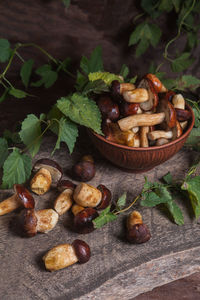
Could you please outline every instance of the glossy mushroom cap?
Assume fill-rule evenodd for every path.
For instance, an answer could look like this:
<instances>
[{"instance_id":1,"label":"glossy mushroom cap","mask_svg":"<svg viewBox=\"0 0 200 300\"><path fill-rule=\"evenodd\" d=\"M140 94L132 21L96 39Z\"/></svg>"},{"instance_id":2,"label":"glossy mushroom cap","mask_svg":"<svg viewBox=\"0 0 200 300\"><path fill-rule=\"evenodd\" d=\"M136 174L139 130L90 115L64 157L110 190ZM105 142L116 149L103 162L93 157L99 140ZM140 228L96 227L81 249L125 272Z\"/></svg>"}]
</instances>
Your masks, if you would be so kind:
<instances>
[{"instance_id":1,"label":"glossy mushroom cap","mask_svg":"<svg viewBox=\"0 0 200 300\"><path fill-rule=\"evenodd\" d=\"M82 240L78 239L77 239L73 241L72 246L74 247L76 255L78 259L79 263L81 263L82 264L87 262L88 261L89 261L91 255L90 248L88 244Z\"/></svg>"},{"instance_id":2,"label":"glossy mushroom cap","mask_svg":"<svg viewBox=\"0 0 200 300\"><path fill-rule=\"evenodd\" d=\"M129 230L128 228L127 235L127 239L130 243L134 243L138 244L147 242L151 237L150 231L149 230L146 224L134 224Z\"/></svg>"},{"instance_id":3,"label":"glossy mushroom cap","mask_svg":"<svg viewBox=\"0 0 200 300\"><path fill-rule=\"evenodd\" d=\"M20 221L23 231L24 232L26 236L31 237L35 236L37 233L37 218L35 214L35 210L33 209L24 209L20 217Z\"/></svg>"},{"instance_id":4,"label":"glossy mushroom cap","mask_svg":"<svg viewBox=\"0 0 200 300\"><path fill-rule=\"evenodd\" d=\"M61 192L65 190L65 189L69 189L74 190L76 186L72 181L68 180L60 180L57 185L58 190Z\"/></svg>"},{"instance_id":5,"label":"glossy mushroom cap","mask_svg":"<svg viewBox=\"0 0 200 300\"><path fill-rule=\"evenodd\" d=\"M96 188L100 190L102 194L102 198L100 203L97 207L97 209L104 209L110 204L112 195L111 196L111 191L104 185L101 184Z\"/></svg>"},{"instance_id":6,"label":"glossy mushroom cap","mask_svg":"<svg viewBox=\"0 0 200 300\"><path fill-rule=\"evenodd\" d=\"M52 180L53 183L57 183L61 178L63 174L63 171L61 167L58 163L53 160L47 158L43 158L43 159L38 160L35 164L33 168L33 172L37 172L39 169L44 168L48 170L51 174Z\"/></svg>"},{"instance_id":7,"label":"glossy mushroom cap","mask_svg":"<svg viewBox=\"0 0 200 300\"><path fill-rule=\"evenodd\" d=\"M32 195L31 194L23 185L19 184L15 184L14 187L14 191L16 192L17 196L17 198L21 201L22 205L26 208L32 208L32 210L35 206L35 201Z\"/></svg>"},{"instance_id":8,"label":"glossy mushroom cap","mask_svg":"<svg viewBox=\"0 0 200 300\"><path fill-rule=\"evenodd\" d=\"M81 211L77 214L75 215L74 220L74 229L76 232L84 234L92 232L94 230L94 226L92 221L99 216L98 212L93 208L89 207Z\"/></svg>"},{"instance_id":9,"label":"glossy mushroom cap","mask_svg":"<svg viewBox=\"0 0 200 300\"><path fill-rule=\"evenodd\" d=\"M84 182L86 182L90 180L95 176L96 170L94 162L90 156L84 156L81 160L81 161L75 164L72 169L73 174L76 180Z\"/></svg>"}]
</instances>

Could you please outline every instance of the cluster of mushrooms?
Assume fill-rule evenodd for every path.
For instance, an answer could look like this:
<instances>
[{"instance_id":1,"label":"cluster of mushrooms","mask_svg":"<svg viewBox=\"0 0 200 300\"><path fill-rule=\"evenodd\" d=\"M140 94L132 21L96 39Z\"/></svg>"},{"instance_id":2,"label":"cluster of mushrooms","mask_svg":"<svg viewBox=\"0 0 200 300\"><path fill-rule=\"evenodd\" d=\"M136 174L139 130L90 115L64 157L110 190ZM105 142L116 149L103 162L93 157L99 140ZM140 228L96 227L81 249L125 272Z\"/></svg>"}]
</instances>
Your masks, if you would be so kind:
<instances>
[{"instance_id":1,"label":"cluster of mushrooms","mask_svg":"<svg viewBox=\"0 0 200 300\"><path fill-rule=\"evenodd\" d=\"M188 121L191 117L191 112L185 108L185 101L182 95L166 89L159 79L153 74L146 74L139 82L137 85L130 83L121 83L115 79L112 83L110 93L102 95L97 99L97 103L102 115L102 130L107 140L115 143L133 147L143 147L160 146L168 143L180 137L185 129L187 128Z\"/></svg>"},{"instance_id":2,"label":"cluster of mushrooms","mask_svg":"<svg viewBox=\"0 0 200 300\"><path fill-rule=\"evenodd\" d=\"M111 204L111 192L107 187L101 184L97 187L85 183L94 177L95 173L95 166L93 158L89 155L82 158L73 168L73 173L76 179L82 181L76 185L70 180L62 179L63 171L59 164L53 160L49 159L41 159L37 161L33 167L33 176L30 182L30 188L33 193L41 196L48 192L52 186L56 187L59 194L54 201L53 208L43 209L39 210L35 208L35 201L33 196L29 190L22 184L14 184L14 194L10 197L0 202L0 215L4 215L20 207L24 208L20 214L20 224L26 236L31 237L35 236L38 232L47 233L55 227L58 221L60 216L70 210L73 215L73 229L78 233L84 234L92 232L95 229L92 221L99 216L98 211L104 209ZM54 247L47 252L43 258L44 263L47 270L53 271L65 268L77 262L82 263L86 263L90 258L91 253L89 245L84 240L76 239L70 244L61 244ZM147 226L143 224L142 217L139 212L134 211L128 216L126 228L127 240L131 243L143 243L149 240L151 236Z\"/></svg>"}]
</instances>

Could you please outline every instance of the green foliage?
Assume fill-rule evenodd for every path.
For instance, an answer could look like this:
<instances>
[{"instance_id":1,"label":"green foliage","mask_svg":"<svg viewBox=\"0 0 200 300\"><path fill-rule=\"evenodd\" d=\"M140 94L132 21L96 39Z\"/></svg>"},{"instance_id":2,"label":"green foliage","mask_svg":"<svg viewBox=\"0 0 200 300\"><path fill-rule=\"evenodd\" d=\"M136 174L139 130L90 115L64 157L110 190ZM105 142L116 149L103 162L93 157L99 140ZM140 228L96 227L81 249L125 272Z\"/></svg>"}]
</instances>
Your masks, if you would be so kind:
<instances>
[{"instance_id":1,"label":"green foliage","mask_svg":"<svg viewBox=\"0 0 200 300\"><path fill-rule=\"evenodd\" d=\"M21 78L23 83L26 88L28 88L29 83L31 74L32 72L32 67L33 69L34 60L32 59L28 59L30 60L25 61L21 68L20 73Z\"/></svg>"},{"instance_id":2,"label":"green foliage","mask_svg":"<svg viewBox=\"0 0 200 300\"><path fill-rule=\"evenodd\" d=\"M117 216L112 212L110 210L111 207L109 206L103 210L98 217L93 220L94 227L96 228L100 228L106 224L117 219Z\"/></svg>"},{"instance_id":3,"label":"green foliage","mask_svg":"<svg viewBox=\"0 0 200 300\"><path fill-rule=\"evenodd\" d=\"M175 72L181 72L188 68L189 67L193 64L194 60L193 58L190 58L190 53L185 52L178 56L176 57L178 58L174 59L171 65L172 71Z\"/></svg>"},{"instance_id":4,"label":"green foliage","mask_svg":"<svg viewBox=\"0 0 200 300\"><path fill-rule=\"evenodd\" d=\"M117 210L123 209L121 208L124 207L126 203L127 193L126 192L122 194L118 199L116 204Z\"/></svg>"},{"instance_id":5,"label":"green foliage","mask_svg":"<svg viewBox=\"0 0 200 300\"><path fill-rule=\"evenodd\" d=\"M44 65L38 68L38 69L34 72L41 77L41 79L34 83L31 83L31 86L35 87L39 87L43 85L44 85L45 88L48 88L52 86L56 81L58 77L58 76L57 72L53 71L51 66L47 64Z\"/></svg>"},{"instance_id":6,"label":"green foliage","mask_svg":"<svg viewBox=\"0 0 200 300\"><path fill-rule=\"evenodd\" d=\"M186 179L186 181L181 185L182 190L186 190L187 192L192 205L193 209L196 219L200 216L200 188L199 190L200 184L200 176L196 176L193 178Z\"/></svg>"},{"instance_id":7,"label":"green foliage","mask_svg":"<svg viewBox=\"0 0 200 300\"><path fill-rule=\"evenodd\" d=\"M170 213L174 221L177 225L183 225L184 223L184 218L181 210L177 204L172 200L165 203L165 205L166 207Z\"/></svg>"},{"instance_id":8,"label":"green foliage","mask_svg":"<svg viewBox=\"0 0 200 300\"><path fill-rule=\"evenodd\" d=\"M122 82L121 78L117 75L112 73L106 72L92 72L94 73L89 73L88 76L89 80L92 81L96 81L100 79L104 82L105 82L105 84L109 86L113 80L117 80L121 82Z\"/></svg>"},{"instance_id":9,"label":"green foliage","mask_svg":"<svg viewBox=\"0 0 200 300\"><path fill-rule=\"evenodd\" d=\"M4 63L5 62L9 59L11 53L10 44L8 40L1 38L0 39L0 62Z\"/></svg>"},{"instance_id":10,"label":"green foliage","mask_svg":"<svg viewBox=\"0 0 200 300\"><path fill-rule=\"evenodd\" d=\"M74 122L92 129L96 132L100 134L102 134L101 129L101 115L99 110L95 102L87 97L77 93L75 93L71 95L73 96L63 97L57 101L57 106L60 111L66 116L68 117Z\"/></svg>"},{"instance_id":11,"label":"green foliage","mask_svg":"<svg viewBox=\"0 0 200 300\"><path fill-rule=\"evenodd\" d=\"M84 74L89 75L89 73L97 72L102 71L104 71L102 57L102 48L99 46L97 46L91 54L90 58L88 59L87 57L83 56L80 63L80 67Z\"/></svg>"},{"instance_id":12,"label":"green foliage","mask_svg":"<svg viewBox=\"0 0 200 300\"><path fill-rule=\"evenodd\" d=\"M100 94L104 92L108 92L109 90L108 86L107 85L103 80L99 79L98 80L86 82L88 83L86 84L85 85L82 89L82 94L87 96L88 95L92 93L96 94Z\"/></svg>"},{"instance_id":13,"label":"green foliage","mask_svg":"<svg viewBox=\"0 0 200 300\"><path fill-rule=\"evenodd\" d=\"M24 154L21 154L19 149L15 148L12 153L8 156L4 163L3 168L4 171L2 181L2 188L10 188L16 183L25 183L30 176L31 174L32 164L31 159L28 155Z\"/></svg>"},{"instance_id":14,"label":"green foliage","mask_svg":"<svg viewBox=\"0 0 200 300\"><path fill-rule=\"evenodd\" d=\"M0 167L3 167L1 166L5 163L4 162L6 159L9 153L8 150L8 144L6 139L4 138L0 138Z\"/></svg>"},{"instance_id":15,"label":"green foliage","mask_svg":"<svg viewBox=\"0 0 200 300\"><path fill-rule=\"evenodd\" d=\"M129 72L129 67L127 65L123 64L120 71L119 75L123 77L124 80L126 80L128 76L130 71Z\"/></svg>"},{"instance_id":16,"label":"green foliage","mask_svg":"<svg viewBox=\"0 0 200 300\"><path fill-rule=\"evenodd\" d=\"M66 8L70 8L69 7L71 3L71 0L62 0L62 1Z\"/></svg>"},{"instance_id":17,"label":"green foliage","mask_svg":"<svg viewBox=\"0 0 200 300\"><path fill-rule=\"evenodd\" d=\"M21 90L11 87L8 92L8 93L16 98L21 99L26 97L27 95L27 93L22 90Z\"/></svg>"}]
</instances>

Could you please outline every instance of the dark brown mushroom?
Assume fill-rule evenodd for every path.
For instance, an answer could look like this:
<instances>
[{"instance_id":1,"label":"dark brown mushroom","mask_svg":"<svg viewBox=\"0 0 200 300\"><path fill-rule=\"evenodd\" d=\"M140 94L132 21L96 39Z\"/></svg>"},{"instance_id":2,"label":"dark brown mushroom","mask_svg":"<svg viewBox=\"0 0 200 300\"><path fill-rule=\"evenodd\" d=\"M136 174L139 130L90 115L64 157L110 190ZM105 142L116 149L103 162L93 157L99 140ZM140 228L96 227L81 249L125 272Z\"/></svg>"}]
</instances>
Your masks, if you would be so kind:
<instances>
[{"instance_id":1,"label":"dark brown mushroom","mask_svg":"<svg viewBox=\"0 0 200 300\"><path fill-rule=\"evenodd\" d=\"M120 113L119 114L119 109L118 104L114 102L111 98L112 97L106 96L100 96L100 97L97 102L97 104L101 112L103 119L109 118L108 119L112 120L110 121L114 121L118 120Z\"/></svg>"},{"instance_id":2,"label":"dark brown mushroom","mask_svg":"<svg viewBox=\"0 0 200 300\"><path fill-rule=\"evenodd\" d=\"M34 208L35 206L35 202L33 197L31 194L23 185L19 184L15 184L14 187L14 195L4 200L0 203L0 215L3 215L11 212L19 207L30 208Z\"/></svg>"},{"instance_id":3,"label":"dark brown mushroom","mask_svg":"<svg viewBox=\"0 0 200 300\"><path fill-rule=\"evenodd\" d=\"M138 110L140 106L139 103L128 103L125 101L123 101L120 105L120 112L123 117L126 117L132 115L137 114Z\"/></svg>"},{"instance_id":4,"label":"dark brown mushroom","mask_svg":"<svg viewBox=\"0 0 200 300\"><path fill-rule=\"evenodd\" d=\"M99 216L98 212L93 208L92 207L88 207L78 213L74 216L73 229L77 232L82 234L86 234L91 232L95 229L92 221Z\"/></svg>"},{"instance_id":5,"label":"dark brown mushroom","mask_svg":"<svg viewBox=\"0 0 200 300\"><path fill-rule=\"evenodd\" d=\"M98 189L101 191L102 196L100 204L97 207L97 209L105 209L110 204L112 195L110 190L104 185L100 184L97 188Z\"/></svg>"},{"instance_id":6,"label":"dark brown mushroom","mask_svg":"<svg viewBox=\"0 0 200 300\"><path fill-rule=\"evenodd\" d=\"M191 111L189 111L185 109L175 108L177 120L181 122L183 122L189 120L192 116L192 115Z\"/></svg>"},{"instance_id":7,"label":"dark brown mushroom","mask_svg":"<svg viewBox=\"0 0 200 300\"><path fill-rule=\"evenodd\" d=\"M143 88L147 90L148 92L148 101L141 103L140 104L141 109L145 111L148 111L153 110L157 107L158 103L158 95L151 81L147 78L143 78L138 85L138 88Z\"/></svg>"},{"instance_id":8,"label":"dark brown mushroom","mask_svg":"<svg viewBox=\"0 0 200 300\"><path fill-rule=\"evenodd\" d=\"M81 160L72 167L72 172L75 179L79 181L86 182L90 180L95 176L96 170L94 160L92 156L90 155L84 155Z\"/></svg>"},{"instance_id":9,"label":"dark brown mushroom","mask_svg":"<svg viewBox=\"0 0 200 300\"><path fill-rule=\"evenodd\" d=\"M167 89L166 88L158 78L156 75L149 73L145 75L145 78L149 79L152 83L156 92L159 93L167 92Z\"/></svg>"},{"instance_id":10,"label":"dark brown mushroom","mask_svg":"<svg viewBox=\"0 0 200 300\"><path fill-rule=\"evenodd\" d=\"M174 106L168 101L164 98L161 98L159 101L158 107L157 108L157 112L163 112L165 113L165 117L164 121L160 124L160 127L164 130L169 130L175 126L176 124L176 112Z\"/></svg>"},{"instance_id":11,"label":"dark brown mushroom","mask_svg":"<svg viewBox=\"0 0 200 300\"><path fill-rule=\"evenodd\" d=\"M78 239L77 239L73 241L72 246L74 247L75 251L76 254L79 262L80 263L82 264L87 262L88 261L89 261L91 255L90 250L90 248L88 244L82 240Z\"/></svg>"}]
</instances>

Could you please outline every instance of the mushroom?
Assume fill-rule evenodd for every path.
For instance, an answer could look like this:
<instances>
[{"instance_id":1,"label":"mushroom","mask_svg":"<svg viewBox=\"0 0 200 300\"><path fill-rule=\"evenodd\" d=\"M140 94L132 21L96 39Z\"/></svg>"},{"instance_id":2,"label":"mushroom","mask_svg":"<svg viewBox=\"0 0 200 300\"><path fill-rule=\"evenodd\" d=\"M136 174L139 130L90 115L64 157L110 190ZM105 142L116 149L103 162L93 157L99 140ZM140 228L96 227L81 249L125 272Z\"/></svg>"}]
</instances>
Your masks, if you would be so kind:
<instances>
[{"instance_id":1,"label":"mushroom","mask_svg":"<svg viewBox=\"0 0 200 300\"><path fill-rule=\"evenodd\" d=\"M80 212L81 211L85 209L85 208L77 204L73 204L71 210L74 216Z\"/></svg>"},{"instance_id":2,"label":"mushroom","mask_svg":"<svg viewBox=\"0 0 200 300\"><path fill-rule=\"evenodd\" d=\"M147 135L149 131L149 126L143 126L141 127L140 128L140 143L141 147L149 147L148 137Z\"/></svg>"},{"instance_id":3,"label":"mushroom","mask_svg":"<svg viewBox=\"0 0 200 300\"><path fill-rule=\"evenodd\" d=\"M104 185L100 184L97 188L98 189L101 191L102 197L100 204L95 208L99 209L97 210L104 209L109 206L109 205L111 201L111 196L112 198L111 191Z\"/></svg>"},{"instance_id":4,"label":"mushroom","mask_svg":"<svg viewBox=\"0 0 200 300\"><path fill-rule=\"evenodd\" d=\"M152 131L148 133L148 138L151 140L156 140L161 138L170 139L173 137L173 132L171 131L155 130L156 131Z\"/></svg>"},{"instance_id":5,"label":"mushroom","mask_svg":"<svg viewBox=\"0 0 200 300\"><path fill-rule=\"evenodd\" d=\"M74 175L76 180L83 181L85 182L90 180L94 177L96 172L94 160L92 156L90 155L84 155L80 161L74 165L72 169L73 175Z\"/></svg>"},{"instance_id":6,"label":"mushroom","mask_svg":"<svg viewBox=\"0 0 200 300\"><path fill-rule=\"evenodd\" d=\"M65 212L69 210L73 203L73 192L75 188L75 184L68 180L63 180L59 182L57 186L58 190L62 192L61 193L56 199L54 203L54 210L60 215L64 214Z\"/></svg>"},{"instance_id":7,"label":"mushroom","mask_svg":"<svg viewBox=\"0 0 200 300\"><path fill-rule=\"evenodd\" d=\"M158 105L157 110L158 114L159 112L163 112L165 113L165 117L164 122L160 125L163 130L169 130L175 126L176 124L176 114L174 106L168 101L165 98L161 98Z\"/></svg>"},{"instance_id":8,"label":"mushroom","mask_svg":"<svg viewBox=\"0 0 200 300\"><path fill-rule=\"evenodd\" d=\"M155 146L159 146L164 145L170 142L169 141L169 140L165 138L158 138L156 141L156 142Z\"/></svg>"},{"instance_id":9,"label":"mushroom","mask_svg":"<svg viewBox=\"0 0 200 300\"><path fill-rule=\"evenodd\" d=\"M4 200L0 203L0 215L4 215L13 211L19 207L30 208L34 208L35 206L35 202L33 197L30 193L23 185L19 184L14 184L14 191L15 193L10 197Z\"/></svg>"},{"instance_id":10,"label":"mushroom","mask_svg":"<svg viewBox=\"0 0 200 300\"><path fill-rule=\"evenodd\" d=\"M175 94L172 99L172 103L174 106L174 108L185 109L185 101L182 95L180 94Z\"/></svg>"},{"instance_id":11,"label":"mushroom","mask_svg":"<svg viewBox=\"0 0 200 300\"><path fill-rule=\"evenodd\" d=\"M33 168L33 172L37 172L36 173L32 179L30 185L33 192L39 195L41 195L45 193L49 190L52 183L57 183L61 178L63 174L63 173L62 169L58 163L50 159L44 158L45 159L41 159L36 162Z\"/></svg>"},{"instance_id":12,"label":"mushroom","mask_svg":"<svg viewBox=\"0 0 200 300\"><path fill-rule=\"evenodd\" d=\"M163 122L165 118L165 113L163 112L159 113L151 114L138 114L126 117L121 119L117 122L119 126L122 131L127 131L132 128L134 127L141 126L150 126L159 124Z\"/></svg>"},{"instance_id":13,"label":"mushroom","mask_svg":"<svg viewBox=\"0 0 200 300\"><path fill-rule=\"evenodd\" d=\"M82 240L77 239L75 240L74 240L72 244L61 244L54 247L46 253L43 257L44 265L45 263L45 268L50 271L54 271L62 269L74 264L78 262L82 264L87 262L88 261L89 261L91 255L90 248L88 244Z\"/></svg>"},{"instance_id":14,"label":"mushroom","mask_svg":"<svg viewBox=\"0 0 200 300\"><path fill-rule=\"evenodd\" d=\"M85 183L82 183L78 184L74 191L73 197L75 202L79 205L85 207L98 207L104 206L106 202L110 202L111 197L111 193L104 185L100 185L96 188L92 186Z\"/></svg>"},{"instance_id":15,"label":"mushroom","mask_svg":"<svg viewBox=\"0 0 200 300\"><path fill-rule=\"evenodd\" d=\"M111 120L111 121L115 121L119 118L120 112L119 114L119 109L118 104L113 101L108 95L104 95L106 96L100 96L100 97L97 102L97 104L101 112L102 116L104 119L107 118Z\"/></svg>"},{"instance_id":16,"label":"mushroom","mask_svg":"<svg viewBox=\"0 0 200 300\"><path fill-rule=\"evenodd\" d=\"M173 135L172 140L176 140L175 139L180 137L182 135L183 131L181 126L179 122L180 121L176 121L176 123L174 127L173 126L172 131Z\"/></svg>"},{"instance_id":17,"label":"mushroom","mask_svg":"<svg viewBox=\"0 0 200 300\"><path fill-rule=\"evenodd\" d=\"M143 88L147 90L148 92L148 101L141 103L140 104L141 109L145 111L149 111L150 110L155 109L158 104L158 96L152 83L148 78L145 78L141 80L138 86L138 88Z\"/></svg>"},{"instance_id":18,"label":"mushroom","mask_svg":"<svg viewBox=\"0 0 200 300\"><path fill-rule=\"evenodd\" d=\"M185 130L188 124L188 121L183 121L185 122L180 122L180 125L183 130Z\"/></svg>"},{"instance_id":19,"label":"mushroom","mask_svg":"<svg viewBox=\"0 0 200 300\"><path fill-rule=\"evenodd\" d=\"M58 221L58 213L56 212L52 209L44 209L36 211L33 209L27 209L22 212L21 219L21 223L23 230L26 235L30 237L34 236L38 233L36 232L46 233L53 229L56 225Z\"/></svg>"},{"instance_id":20,"label":"mushroom","mask_svg":"<svg viewBox=\"0 0 200 300\"><path fill-rule=\"evenodd\" d=\"M123 94L122 94L125 101L129 103L141 103L147 101L149 99L149 95L147 90L143 88L139 88L132 90L123 92Z\"/></svg>"},{"instance_id":21,"label":"mushroom","mask_svg":"<svg viewBox=\"0 0 200 300\"><path fill-rule=\"evenodd\" d=\"M132 143L131 147L140 147L140 137L139 133L136 133L133 138L133 145Z\"/></svg>"},{"instance_id":22,"label":"mushroom","mask_svg":"<svg viewBox=\"0 0 200 300\"><path fill-rule=\"evenodd\" d=\"M134 133L138 133L140 128L138 125L137 127L130 128L132 129L130 130Z\"/></svg>"},{"instance_id":23,"label":"mushroom","mask_svg":"<svg viewBox=\"0 0 200 300\"><path fill-rule=\"evenodd\" d=\"M109 123L108 121L107 126L107 134L106 139L110 141L115 142L115 143L124 145L131 146L133 145L134 133L133 131L129 130L128 130L125 132L121 131L118 124L116 123Z\"/></svg>"},{"instance_id":24,"label":"mushroom","mask_svg":"<svg viewBox=\"0 0 200 300\"><path fill-rule=\"evenodd\" d=\"M91 232L94 231L95 228L94 227L93 220L99 216L99 215L96 209L91 207L88 207L78 212L77 211L73 212L75 213L73 223L73 230L78 233L82 234L86 234Z\"/></svg>"},{"instance_id":25,"label":"mushroom","mask_svg":"<svg viewBox=\"0 0 200 300\"><path fill-rule=\"evenodd\" d=\"M114 94L121 94L125 91L127 91L135 89L135 85L131 83L121 83L117 80L113 80L115 81L112 81L111 86L111 92Z\"/></svg>"},{"instance_id":26,"label":"mushroom","mask_svg":"<svg viewBox=\"0 0 200 300\"><path fill-rule=\"evenodd\" d=\"M156 75L149 73L150 74L146 74L145 77L145 78L149 79L152 83L157 93L160 93L167 92L167 89L166 88L158 78Z\"/></svg>"},{"instance_id":27,"label":"mushroom","mask_svg":"<svg viewBox=\"0 0 200 300\"><path fill-rule=\"evenodd\" d=\"M181 122L183 122L189 120L192 116L192 115L191 111L185 109L175 108L177 120Z\"/></svg>"},{"instance_id":28,"label":"mushroom","mask_svg":"<svg viewBox=\"0 0 200 300\"><path fill-rule=\"evenodd\" d=\"M139 103L128 103L125 101L123 101L120 105L120 111L121 115L125 117L128 116L133 115L137 113L138 113L138 109L140 108Z\"/></svg>"},{"instance_id":29,"label":"mushroom","mask_svg":"<svg viewBox=\"0 0 200 300\"><path fill-rule=\"evenodd\" d=\"M149 230L146 224L144 224L142 218L141 214L137 211L133 211L129 216L127 220L127 231L126 235L127 239L130 243L134 243L138 244L147 242L151 237L150 231Z\"/></svg>"}]
</instances>

